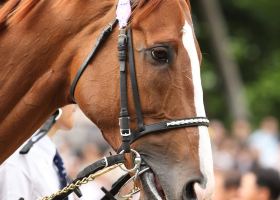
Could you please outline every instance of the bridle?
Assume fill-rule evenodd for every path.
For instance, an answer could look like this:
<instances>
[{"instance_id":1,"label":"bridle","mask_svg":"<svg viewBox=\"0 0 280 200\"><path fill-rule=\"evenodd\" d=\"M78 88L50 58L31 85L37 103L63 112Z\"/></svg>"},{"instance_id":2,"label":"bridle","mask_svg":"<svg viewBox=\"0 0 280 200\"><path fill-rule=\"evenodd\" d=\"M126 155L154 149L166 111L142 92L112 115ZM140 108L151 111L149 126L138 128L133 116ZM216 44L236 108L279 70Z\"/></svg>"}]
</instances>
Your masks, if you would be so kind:
<instances>
[{"instance_id":1,"label":"bridle","mask_svg":"<svg viewBox=\"0 0 280 200\"><path fill-rule=\"evenodd\" d=\"M132 31L130 27L120 25L120 29L118 39L118 54L120 69L120 109L119 120L120 132L122 139L122 144L117 155L108 156L90 165L80 172L75 180L68 186L61 191L46 199L59 200L70 194L74 189L87 182L94 179L98 175L103 173L95 174L101 171L114 166L115 165L119 166L125 162L124 154L131 153L134 158L134 165L133 169L123 169L127 172L135 172L135 174L132 178L136 180L137 176L150 168L141 169L140 165L142 164L141 155L129 146L134 142L140 138L151 133L161 133L169 130L188 127L209 126L209 120L205 117L196 117L180 119L162 121L152 124L145 124L142 112L140 99L137 82L132 35ZM94 58L102 46L107 40L113 31L119 21L115 19L104 28L91 51L80 67L70 87L70 93L73 103L75 103L75 89L80 78L90 63ZM131 130L130 125L130 116L128 111L127 78L128 77L127 70L127 62L129 65L129 75L131 83L134 105L136 114L137 126L136 130ZM131 176L130 174L126 174L115 183L109 192L105 188L101 188L106 195L101 200L115 200L115 195L127 181L131 180ZM129 0L125 0L122 2L129 1Z\"/></svg>"},{"instance_id":2,"label":"bridle","mask_svg":"<svg viewBox=\"0 0 280 200\"><path fill-rule=\"evenodd\" d=\"M157 123L147 125L144 123L138 87L136 75L134 56L132 38L132 33L131 28L124 27L120 29L118 40L119 63L120 65L120 110L119 119L120 133L122 137L122 144L121 151L124 151L126 153L130 152L130 144L142 137L147 135L151 133L158 133L169 130L174 129L189 127L208 126L210 121L205 117L196 117L180 119L162 121ZM107 26L103 31L97 41L93 49L88 56L79 69L71 85L70 92L71 97L74 103L75 101L74 93L77 84L80 78L87 67L97 53L101 46L107 39L112 32L117 23L117 20L115 20ZM130 129L130 116L128 110L127 83L127 59L128 59L130 78L132 89L134 104L136 113L137 127L134 131Z\"/></svg>"}]
</instances>

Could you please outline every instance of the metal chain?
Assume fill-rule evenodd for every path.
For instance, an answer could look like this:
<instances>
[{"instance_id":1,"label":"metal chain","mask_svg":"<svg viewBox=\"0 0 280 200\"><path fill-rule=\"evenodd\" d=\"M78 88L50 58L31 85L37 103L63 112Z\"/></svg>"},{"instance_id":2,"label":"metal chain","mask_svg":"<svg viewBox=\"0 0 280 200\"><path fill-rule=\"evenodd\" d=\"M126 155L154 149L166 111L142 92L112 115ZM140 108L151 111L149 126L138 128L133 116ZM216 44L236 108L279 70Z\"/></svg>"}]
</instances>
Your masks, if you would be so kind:
<instances>
[{"instance_id":1,"label":"metal chain","mask_svg":"<svg viewBox=\"0 0 280 200\"><path fill-rule=\"evenodd\" d=\"M52 200L56 197L67 193L74 190L82 185L86 184L91 181L92 181L96 178L118 167L123 164L117 164L110 167L104 169L96 173L92 174L88 175L90 176L85 177L81 180L76 181L78 182L72 183L68 185L62 189L51 195L43 198L40 200Z\"/></svg>"},{"instance_id":2,"label":"metal chain","mask_svg":"<svg viewBox=\"0 0 280 200\"><path fill-rule=\"evenodd\" d=\"M62 189L53 194L49 196L44 197L40 200L53 200L55 197L66 194L71 191L73 191L77 188L78 188L82 185L86 184L91 181L92 181L96 178L118 167L120 167L123 171L130 172L136 172L135 174L129 181L133 180L135 184L135 181L140 174L147 170L147 169L140 171L141 158L140 154L136 151L132 149L131 148L131 152L135 154L134 162L134 166L132 169L128 169L123 166L122 167L123 163L116 164L110 167L106 167L98 172L88 175L90 176L85 177L81 180L79 180L74 183L72 183L68 185ZM138 188L134 185L133 189L130 192L130 193L120 198L123 199L131 199L134 194L138 192L139 192L139 188ZM123 153L125 152L120 152Z\"/></svg>"},{"instance_id":3,"label":"metal chain","mask_svg":"<svg viewBox=\"0 0 280 200\"><path fill-rule=\"evenodd\" d=\"M118 195L117 200L132 200L133 196L139 192L140 190L140 188L136 186L134 186L130 191L128 194L124 195L120 196L122 195Z\"/></svg>"}]
</instances>

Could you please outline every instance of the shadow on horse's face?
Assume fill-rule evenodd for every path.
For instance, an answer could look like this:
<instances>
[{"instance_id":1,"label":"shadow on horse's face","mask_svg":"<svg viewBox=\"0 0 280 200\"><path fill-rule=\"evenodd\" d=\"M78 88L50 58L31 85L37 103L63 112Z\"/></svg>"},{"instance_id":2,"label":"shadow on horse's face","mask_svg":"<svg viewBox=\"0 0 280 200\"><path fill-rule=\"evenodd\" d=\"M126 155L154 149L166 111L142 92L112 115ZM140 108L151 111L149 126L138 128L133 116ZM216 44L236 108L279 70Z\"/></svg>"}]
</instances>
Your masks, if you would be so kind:
<instances>
[{"instance_id":1,"label":"shadow on horse's face","mask_svg":"<svg viewBox=\"0 0 280 200\"><path fill-rule=\"evenodd\" d=\"M140 11L148 7L151 2L146 3L143 7L135 11L131 25L133 33L133 41L136 71L140 100L145 124L150 124L165 120L199 117L205 117L200 76L200 53L193 31L189 8L184 0L163 1L147 15ZM191 128L183 128L146 135L132 144L133 148L141 154L145 163L152 169L141 176L142 199L196 199L209 199L213 188L213 178L211 150L207 127L193 127ZM116 33L109 39L84 75L77 87L76 98L82 109L98 126L102 130L104 137L116 151L120 146L118 119L120 93L119 84L119 64L117 58L117 37ZM131 116L132 129L137 128L135 109L130 81L128 81L128 105ZM132 78L127 74L128 79Z\"/></svg>"}]
</instances>

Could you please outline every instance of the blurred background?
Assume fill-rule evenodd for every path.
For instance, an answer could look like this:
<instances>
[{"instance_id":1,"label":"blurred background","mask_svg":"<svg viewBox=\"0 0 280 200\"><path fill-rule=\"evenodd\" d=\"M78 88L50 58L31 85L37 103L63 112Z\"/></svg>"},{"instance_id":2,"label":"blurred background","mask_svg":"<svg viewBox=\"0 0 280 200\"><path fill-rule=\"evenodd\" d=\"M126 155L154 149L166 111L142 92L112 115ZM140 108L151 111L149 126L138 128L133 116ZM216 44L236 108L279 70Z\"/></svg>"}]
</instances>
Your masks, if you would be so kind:
<instances>
[{"instance_id":1,"label":"blurred background","mask_svg":"<svg viewBox=\"0 0 280 200\"><path fill-rule=\"evenodd\" d=\"M212 142L214 165L217 186L214 200L227 200L240 199L236 194L239 187L242 175L255 166L268 167L280 171L279 133L278 124L280 117L280 94L279 90L280 70L280 47L279 43L280 29L280 0L191 0L192 12L196 35L199 42L203 56L202 69L202 76L204 92L204 100L208 116L211 121L210 131ZM75 127L68 133L58 133L55 140L58 145L66 163L66 167L70 175L74 177L82 168L102 157L111 151L103 139L99 131L78 109L75 113ZM96 199L102 194L99 189L101 184L109 187L112 182L120 172L105 177L87 190L92 199Z\"/></svg>"},{"instance_id":2,"label":"blurred background","mask_svg":"<svg viewBox=\"0 0 280 200\"><path fill-rule=\"evenodd\" d=\"M280 76L280 48L279 44L280 22L280 16L279 11L280 5L280 1L274 0L267 1L263 0L192 0L192 10L196 33L203 55L203 69L202 71L205 100L209 117L221 119L228 127L233 119L239 118L248 119L255 128L258 125L262 118L268 115L272 115L278 118L280 117L280 113L278 109L280 105L280 94L278 91L278 83Z\"/></svg>"}]
</instances>

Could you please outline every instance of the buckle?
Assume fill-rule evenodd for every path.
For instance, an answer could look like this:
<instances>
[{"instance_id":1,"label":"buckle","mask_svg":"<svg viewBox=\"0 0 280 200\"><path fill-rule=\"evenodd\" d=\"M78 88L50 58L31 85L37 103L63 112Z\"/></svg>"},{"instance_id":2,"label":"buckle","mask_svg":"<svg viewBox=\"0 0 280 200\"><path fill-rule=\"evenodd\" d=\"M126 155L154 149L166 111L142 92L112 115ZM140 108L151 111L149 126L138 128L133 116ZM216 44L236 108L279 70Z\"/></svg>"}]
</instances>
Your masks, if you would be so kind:
<instances>
[{"instance_id":1,"label":"buckle","mask_svg":"<svg viewBox=\"0 0 280 200\"><path fill-rule=\"evenodd\" d=\"M119 166L123 171L128 172L135 172L140 169L141 161L142 161L141 156L136 150L132 149L131 148L131 152L135 155L134 162L134 167L130 169L127 169L123 164L123 166L121 165ZM122 151L118 154L122 154L125 152L123 151Z\"/></svg>"},{"instance_id":2,"label":"buckle","mask_svg":"<svg viewBox=\"0 0 280 200\"><path fill-rule=\"evenodd\" d=\"M126 137L131 136L131 130L129 129L120 129L120 133L122 137Z\"/></svg>"}]
</instances>

